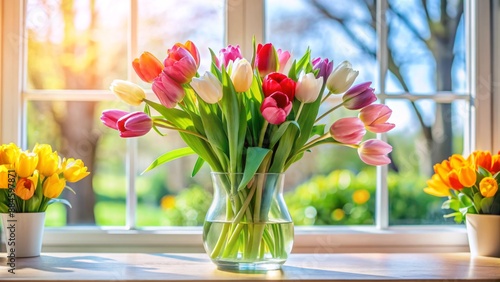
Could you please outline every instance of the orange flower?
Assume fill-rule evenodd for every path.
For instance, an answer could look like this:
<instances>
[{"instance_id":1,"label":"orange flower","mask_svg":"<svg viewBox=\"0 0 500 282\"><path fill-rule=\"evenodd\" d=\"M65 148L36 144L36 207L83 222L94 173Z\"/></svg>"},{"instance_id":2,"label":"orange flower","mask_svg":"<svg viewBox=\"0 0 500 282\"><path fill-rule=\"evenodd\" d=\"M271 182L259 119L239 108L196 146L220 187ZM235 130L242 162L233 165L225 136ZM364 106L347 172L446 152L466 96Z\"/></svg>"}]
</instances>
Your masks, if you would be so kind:
<instances>
[{"instance_id":1,"label":"orange flower","mask_svg":"<svg viewBox=\"0 0 500 282\"><path fill-rule=\"evenodd\" d=\"M450 184L450 187L456 190L460 190L464 188L464 187L460 181L459 178L459 176L456 170L451 170L448 175L448 179Z\"/></svg>"},{"instance_id":2,"label":"orange flower","mask_svg":"<svg viewBox=\"0 0 500 282\"><path fill-rule=\"evenodd\" d=\"M476 182L476 173L475 168L473 164L469 164L469 165L464 166L458 170L458 178L461 184L465 187L469 187L473 186Z\"/></svg>"},{"instance_id":3,"label":"orange flower","mask_svg":"<svg viewBox=\"0 0 500 282\"><path fill-rule=\"evenodd\" d=\"M25 178L21 178L17 183L14 193L22 199L24 200L28 200L32 198L35 192L37 183L38 183L38 173L36 170L32 177Z\"/></svg>"},{"instance_id":4,"label":"orange flower","mask_svg":"<svg viewBox=\"0 0 500 282\"><path fill-rule=\"evenodd\" d=\"M495 155L492 156L492 161L490 173L495 174L500 171L500 152Z\"/></svg>"},{"instance_id":5,"label":"orange flower","mask_svg":"<svg viewBox=\"0 0 500 282\"><path fill-rule=\"evenodd\" d=\"M471 156L476 166L476 168L481 167L491 172L492 161L492 157L490 152L488 151L481 151L479 150L472 153Z\"/></svg>"},{"instance_id":6,"label":"orange flower","mask_svg":"<svg viewBox=\"0 0 500 282\"><path fill-rule=\"evenodd\" d=\"M486 177L482 179L479 185L479 188L482 196L486 197L486 198L495 196L495 195L498 190L498 184L494 178L490 177Z\"/></svg>"}]
</instances>

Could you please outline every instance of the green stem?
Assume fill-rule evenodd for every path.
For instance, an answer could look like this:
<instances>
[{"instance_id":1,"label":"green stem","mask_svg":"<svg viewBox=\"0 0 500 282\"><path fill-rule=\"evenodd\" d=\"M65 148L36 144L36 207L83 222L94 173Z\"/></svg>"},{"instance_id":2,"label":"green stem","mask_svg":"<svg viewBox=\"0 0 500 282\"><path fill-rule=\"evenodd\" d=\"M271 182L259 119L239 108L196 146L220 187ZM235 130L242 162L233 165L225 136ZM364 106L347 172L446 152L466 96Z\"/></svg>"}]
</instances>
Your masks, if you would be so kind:
<instances>
[{"instance_id":1,"label":"green stem","mask_svg":"<svg viewBox=\"0 0 500 282\"><path fill-rule=\"evenodd\" d=\"M304 104L302 101L299 107L298 112L295 118L295 121L298 121L299 118L304 105Z\"/></svg>"},{"instance_id":2,"label":"green stem","mask_svg":"<svg viewBox=\"0 0 500 282\"><path fill-rule=\"evenodd\" d=\"M315 123L322 119L323 118L328 115L335 110L341 107L344 103L345 102L343 102L329 110L315 120Z\"/></svg>"},{"instance_id":3,"label":"green stem","mask_svg":"<svg viewBox=\"0 0 500 282\"><path fill-rule=\"evenodd\" d=\"M333 94L330 90L325 96L320 103L321 103L321 104L325 102L330 95Z\"/></svg>"},{"instance_id":4,"label":"green stem","mask_svg":"<svg viewBox=\"0 0 500 282\"><path fill-rule=\"evenodd\" d=\"M263 142L267 128L269 123L266 121L265 121L263 126L261 130L259 140L258 147L262 147L263 143Z\"/></svg>"},{"instance_id":5,"label":"green stem","mask_svg":"<svg viewBox=\"0 0 500 282\"><path fill-rule=\"evenodd\" d=\"M163 128L174 130L192 135L204 140L205 141L209 143L209 140L203 136L195 132L187 130L172 126L166 124L169 124L167 123L163 123L162 120L158 119L153 119L156 126Z\"/></svg>"}]
</instances>

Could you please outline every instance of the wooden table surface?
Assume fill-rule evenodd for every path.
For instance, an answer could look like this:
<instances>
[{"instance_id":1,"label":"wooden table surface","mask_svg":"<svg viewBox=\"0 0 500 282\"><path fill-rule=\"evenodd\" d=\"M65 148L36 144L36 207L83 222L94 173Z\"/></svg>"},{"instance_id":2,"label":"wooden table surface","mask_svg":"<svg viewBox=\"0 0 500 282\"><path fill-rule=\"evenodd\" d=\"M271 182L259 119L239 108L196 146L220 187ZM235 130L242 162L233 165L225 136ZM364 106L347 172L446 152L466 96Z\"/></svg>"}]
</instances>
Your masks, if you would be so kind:
<instances>
[{"instance_id":1,"label":"wooden table surface","mask_svg":"<svg viewBox=\"0 0 500 282\"><path fill-rule=\"evenodd\" d=\"M480 257L472 257L467 253L425 254L393 254L385 253L355 254L292 254L281 270L256 273L237 273L218 270L205 254L186 254L168 253L162 254L126 253L43 253L40 257L15 259L15 274L10 274L6 256L3 252L0 256L0 280L12 279L18 281L63 281L67 280L98 281L108 281L112 280L131 281L234 281L238 280L253 281L265 280L308 281L350 281L355 280L404 281L456 281L465 280L500 281L500 258Z\"/></svg>"}]
</instances>

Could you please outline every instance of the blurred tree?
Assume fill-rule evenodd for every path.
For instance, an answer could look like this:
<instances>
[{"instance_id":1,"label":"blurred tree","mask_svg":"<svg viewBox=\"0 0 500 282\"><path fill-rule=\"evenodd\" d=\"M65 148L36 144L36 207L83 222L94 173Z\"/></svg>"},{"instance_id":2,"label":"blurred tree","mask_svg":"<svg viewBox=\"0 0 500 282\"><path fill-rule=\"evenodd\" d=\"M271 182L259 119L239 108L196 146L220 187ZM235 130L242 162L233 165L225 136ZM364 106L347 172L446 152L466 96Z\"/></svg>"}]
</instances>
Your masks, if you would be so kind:
<instances>
[{"instance_id":1,"label":"blurred tree","mask_svg":"<svg viewBox=\"0 0 500 282\"><path fill-rule=\"evenodd\" d=\"M463 15L463 0L442 0L434 1L422 0L416 2L415 7L421 7L422 12L412 9L401 11L398 6L403 3L396 1L389 1L387 17L393 20L388 23L388 68L400 84L404 92L411 93L409 85L409 79L412 74L404 71L405 67L416 60L422 60L420 56L414 56L407 54L407 50L402 50L393 44L397 34L393 32L395 19L404 26L405 31L409 31L415 45L422 44L430 51L435 62L435 83L436 91L452 91L452 67L456 56L455 45L459 24ZM424 111L415 102L410 101L421 127L428 151L419 153L422 157L423 167L428 169L427 173L432 173L432 165L449 157L452 153L452 122L451 115L452 107L451 103L436 103L434 124L429 125L424 122ZM322 0L305 0L323 17L339 24L347 36L363 51L374 59L376 58L376 47L373 43L363 39L365 35L356 29L360 26L352 23L363 20L353 16L349 13L336 13L331 2ZM376 34L376 0L364 0L359 2L368 10L371 17L370 25L372 34Z\"/></svg>"}]
</instances>

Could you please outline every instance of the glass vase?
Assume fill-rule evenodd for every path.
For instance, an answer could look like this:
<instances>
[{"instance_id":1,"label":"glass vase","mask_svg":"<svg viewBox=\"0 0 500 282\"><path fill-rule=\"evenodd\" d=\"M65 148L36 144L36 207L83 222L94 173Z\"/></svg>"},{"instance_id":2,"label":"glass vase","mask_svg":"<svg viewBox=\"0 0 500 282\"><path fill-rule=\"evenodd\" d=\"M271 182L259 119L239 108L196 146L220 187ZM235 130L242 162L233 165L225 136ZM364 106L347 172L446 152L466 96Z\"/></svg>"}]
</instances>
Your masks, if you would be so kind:
<instances>
[{"instance_id":1,"label":"glass vase","mask_svg":"<svg viewBox=\"0 0 500 282\"><path fill-rule=\"evenodd\" d=\"M205 218L203 234L203 241L206 252L219 269L228 270L267 270L280 269L290 253L293 245L294 227L283 196L283 188L284 174L267 173L257 174L250 178L246 177L242 174L218 173L213 172L212 177L214 192L214 198Z\"/></svg>"}]
</instances>

